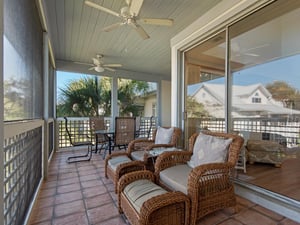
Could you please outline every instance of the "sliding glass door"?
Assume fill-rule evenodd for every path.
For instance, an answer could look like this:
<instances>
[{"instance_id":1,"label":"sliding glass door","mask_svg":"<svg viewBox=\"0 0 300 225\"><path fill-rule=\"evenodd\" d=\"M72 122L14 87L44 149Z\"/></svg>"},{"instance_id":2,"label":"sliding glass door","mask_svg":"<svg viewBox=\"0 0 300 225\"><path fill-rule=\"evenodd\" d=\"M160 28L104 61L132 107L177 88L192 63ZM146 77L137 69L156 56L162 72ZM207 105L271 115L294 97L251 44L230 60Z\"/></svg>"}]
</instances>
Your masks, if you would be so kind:
<instances>
[{"instance_id":1,"label":"sliding glass door","mask_svg":"<svg viewBox=\"0 0 300 225\"><path fill-rule=\"evenodd\" d=\"M185 88L186 92L185 103L185 134L186 146L189 137L194 133L206 129L221 131L225 131L224 121L225 115L225 110L224 106L225 98L225 78L224 80L225 72L225 31L224 31L217 34L213 37L196 46L185 53Z\"/></svg>"},{"instance_id":2,"label":"sliding glass door","mask_svg":"<svg viewBox=\"0 0 300 225\"><path fill-rule=\"evenodd\" d=\"M300 64L300 28L299 24L300 18L300 1L290 0L291 1L279 0L226 27L222 31L185 52L185 72L184 76L185 86L185 141L194 133L206 129L213 131L226 131L238 133L245 138L245 145L243 149L245 166L237 167L237 178L241 181L252 184L293 199L300 201ZM226 46L229 46L228 58L226 58ZM227 61L229 66L228 72L225 71ZM229 36L226 40L226 31Z\"/></svg>"}]
</instances>

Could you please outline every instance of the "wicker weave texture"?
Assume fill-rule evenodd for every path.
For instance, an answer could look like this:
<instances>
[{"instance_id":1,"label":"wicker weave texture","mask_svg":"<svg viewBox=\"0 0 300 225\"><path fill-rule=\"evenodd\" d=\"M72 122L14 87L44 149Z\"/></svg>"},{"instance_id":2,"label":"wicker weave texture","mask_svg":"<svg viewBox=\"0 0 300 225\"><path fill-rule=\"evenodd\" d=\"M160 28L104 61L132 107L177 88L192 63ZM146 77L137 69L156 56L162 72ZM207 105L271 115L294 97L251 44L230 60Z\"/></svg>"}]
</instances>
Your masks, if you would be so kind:
<instances>
[{"instance_id":1,"label":"wicker weave texture","mask_svg":"<svg viewBox=\"0 0 300 225\"><path fill-rule=\"evenodd\" d=\"M136 180L141 179L148 179L154 182L155 178L153 174L149 171L137 171L125 175L120 179L118 192L119 208L120 213L124 213L132 225L189 225L189 211L190 203L188 197L180 192L170 192L157 196L153 197L145 202L142 206L140 213L135 210L130 201L126 197L123 193L124 188L130 183Z\"/></svg>"},{"instance_id":2,"label":"wicker weave texture","mask_svg":"<svg viewBox=\"0 0 300 225\"><path fill-rule=\"evenodd\" d=\"M234 167L238 158L239 153L244 141L242 137L234 134L210 132L205 132L206 134L222 138L232 138L233 140L229 147L228 161L223 163L213 163L197 166L191 171L188 178L188 195L191 201L190 225L195 225L197 220L208 214L223 208L232 207L236 207L236 199L233 185L230 178L230 172ZM179 164L184 164L191 159L193 149L197 136L202 134L195 133L189 138L189 147L188 151L166 152L159 156L155 165L155 174L158 184L168 190L168 187L159 178L160 171Z\"/></svg>"},{"instance_id":3,"label":"wicker weave texture","mask_svg":"<svg viewBox=\"0 0 300 225\"><path fill-rule=\"evenodd\" d=\"M182 133L182 131L180 128L174 127L174 131L172 136L171 138L171 142L168 144L155 144L155 140L157 131L157 129L154 130L152 135L153 139L147 140L149 139L138 139L131 142L130 143L128 146L128 154L130 154L135 151L149 151L153 149L153 148L166 147L164 148L173 147L177 147L177 145ZM146 153L144 156L144 163L146 164L148 160L148 157ZM169 127L163 127L166 128L171 128Z\"/></svg>"},{"instance_id":4,"label":"wicker weave texture","mask_svg":"<svg viewBox=\"0 0 300 225\"><path fill-rule=\"evenodd\" d=\"M115 193L117 193L118 183L119 179L125 174L135 171L144 170L145 168L145 166L143 162L139 161L133 161L120 164L116 169L117 170L114 170L109 166L108 161L114 157L122 156L123 155L127 156L129 155L125 152L118 152L107 156L105 160L105 176L106 178L110 178L113 181L114 185Z\"/></svg>"}]
</instances>

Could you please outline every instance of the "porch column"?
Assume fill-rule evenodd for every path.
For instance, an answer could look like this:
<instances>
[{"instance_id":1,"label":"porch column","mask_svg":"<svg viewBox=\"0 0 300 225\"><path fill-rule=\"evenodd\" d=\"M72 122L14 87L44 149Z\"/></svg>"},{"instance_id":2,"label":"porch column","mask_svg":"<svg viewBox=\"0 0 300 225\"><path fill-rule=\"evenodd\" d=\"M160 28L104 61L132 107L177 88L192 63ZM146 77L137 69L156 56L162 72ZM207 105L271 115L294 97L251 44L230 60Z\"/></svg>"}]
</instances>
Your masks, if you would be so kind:
<instances>
[{"instance_id":1,"label":"porch column","mask_svg":"<svg viewBox=\"0 0 300 225\"><path fill-rule=\"evenodd\" d=\"M49 115L49 111L48 107L49 103L49 70L48 72L49 66L49 56L48 39L48 35L45 31L43 34L43 64L44 92L44 107L43 105L44 112L44 116L43 114L44 120L43 137L44 141L43 150L43 167L42 165L44 179L47 179L48 169L48 165L49 137L49 127L48 123Z\"/></svg>"},{"instance_id":2,"label":"porch column","mask_svg":"<svg viewBox=\"0 0 300 225\"><path fill-rule=\"evenodd\" d=\"M117 95L118 87L118 78L114 76L113 78L112 76L112 80L111 99L111 128L114 128L115 126L115 117L119 115L118 104L118 93Z\"/></svg>"}]
</instances>

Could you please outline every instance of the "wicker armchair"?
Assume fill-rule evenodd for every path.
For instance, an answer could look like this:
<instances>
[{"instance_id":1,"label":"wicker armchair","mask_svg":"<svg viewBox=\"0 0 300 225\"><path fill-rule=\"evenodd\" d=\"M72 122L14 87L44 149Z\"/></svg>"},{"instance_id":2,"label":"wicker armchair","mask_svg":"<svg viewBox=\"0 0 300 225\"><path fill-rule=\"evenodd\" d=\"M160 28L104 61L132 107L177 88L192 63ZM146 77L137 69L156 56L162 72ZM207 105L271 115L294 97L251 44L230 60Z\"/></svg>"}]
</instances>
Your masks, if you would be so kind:
<instances>
[{"instance_id":1,"label":"wicker armchair","mask_svg":"<svg viewBox=\"0 0 300 225\"><path fill-rule=\"evenodd\" d=\"M174 128L174 131L171 140L170 144L163 144L155 145L154 142L156 134L156 130L154 130L153 135L153 140L144 139L140 139L134 140L129 143L128 148L126 152L117 152L113 153L105 158L105 177L113 180L115 187L115 192L117 192L117 184L120 177L129 172L146 169L148 159L147 155L144 156L145 150L150 150L154 147L172 147L176 146L177 141L181 134L181 130L178 128ZM130 151L136 151L140 150L141 155L140 160L131 156ZM136 146L139 149L135 149Z\"/></svg>"},{"instance_id":2,"label":"wicker armchair","mask_svg":"<svg viewBox=\"0 0 300 225\"><path fill-rule=\"evenodd\" d=\"M133 171L146 169L142 162L134 161L129 157L127 152L115 152L106 156L105 161L105 178L109 178L113 181L115 189L115 193L117 193L117 184L120 177L125 174ZM116 117L115 124L115 129L116 127L114 141L113 146L123 147L125 150L127 146L135 137L135 122L134 124L135 118L133 117Z\"/></svg>"},{"instance_id":3,"label":"wicker armchair","mask_svg":"<svg viewBox=\"0 0 300 225\"><path fill-rule=\"evenodd\" d=\"M174 127L173 133L171 139L172 140L168 143L160 144L155 144L156 136L158 130L157 128L153 131L152 138L153 139L137 139L130 142L127 152L128 152L128 156L134 160L140 161L144 162L148 167L152 166L148 164L149 155L148 157L147 151L149 151L155 148L167 148L176 147L177 143L181 136L182 132L180 128ZM164 128L168 129L171 127L165 127Z\"/></svg>"},{"instance_id":4,"label":"wicker armchair","mask_svg":"<svg viewBox=\"0 0 300 225\"><path fill-rule=\"evenodd\" d=\"M189 147L188 151L165 152L157 158L155 166L155 174L158 184L168 190L180 190L186 194L191 200L191 217L190 224L195 225L197 220L210 213L223 208L232 207L236 210L236 199L232 182L230 178L231 170L235 167L239 153L244 141L242 137L233 134L209 132L205 132L205 134L218 137L225 139L232 138L232 142L229 146L227 158L226 162L212 163L208 163L192 168L188 166L188 162L191 158L196 140L199 134L193 134L189 140ZM175 182L170 184L169 180L162 177L167 173L170 173L172 170L172 174L167 174L172 181L173 177Z\"/></svg>"}]
</instances>

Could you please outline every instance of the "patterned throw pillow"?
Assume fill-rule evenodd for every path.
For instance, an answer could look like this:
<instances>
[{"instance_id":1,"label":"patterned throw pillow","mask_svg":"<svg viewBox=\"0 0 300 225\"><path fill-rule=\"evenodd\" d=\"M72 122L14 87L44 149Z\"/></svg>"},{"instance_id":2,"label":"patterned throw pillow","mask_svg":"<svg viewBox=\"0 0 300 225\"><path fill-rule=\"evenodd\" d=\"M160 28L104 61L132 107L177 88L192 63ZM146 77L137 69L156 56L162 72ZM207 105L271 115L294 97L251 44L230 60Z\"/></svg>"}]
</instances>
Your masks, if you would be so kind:
<instances>
[{"instance_id":1,"label":"patterned throw pillow","mask_svg":"<svg viewBox=\"0 0 300 225\"><path fill-rule=\"evenodd\" d=\"M197 138L195 142L193 150L193 154L190 161L188 163L189 166L193 168L200 165L209 163L220 162L225 162L228 152L228 148L230 144L232 141L232 139L226 139L219 137L217 137L200 133Z\"/></svg>"},{"instance_id":2,"label":"patterned throw pillow","mask_svg":"<svg viewBox=\"0 0 300 225\"><path fill-rule=\"evenodd\" d=\"M159 126L157 129L156 137L155 140L155 144L169 144L171 141L172 136L174 131L174 127L170 128L164 128Z\"/></svg>"}]
</instances>

